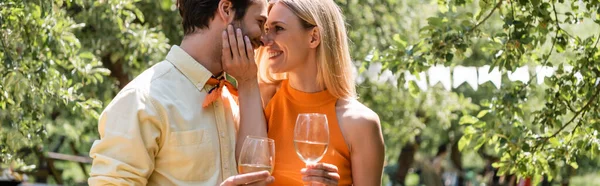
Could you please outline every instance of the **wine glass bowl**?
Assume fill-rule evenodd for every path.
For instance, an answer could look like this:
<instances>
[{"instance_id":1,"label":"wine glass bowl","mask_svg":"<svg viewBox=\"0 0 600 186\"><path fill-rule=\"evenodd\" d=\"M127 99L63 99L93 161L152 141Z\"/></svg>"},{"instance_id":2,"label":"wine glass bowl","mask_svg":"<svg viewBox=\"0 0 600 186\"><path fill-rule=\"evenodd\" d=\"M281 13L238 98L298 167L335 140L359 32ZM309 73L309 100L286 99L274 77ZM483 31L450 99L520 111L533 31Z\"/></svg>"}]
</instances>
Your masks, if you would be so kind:
<instances>
[{"instance_id":1,"label":"wine glass bowl","mask_svg":"<svg viewBox=\"0 0 600 186\"><path fill-rule=\"evenodd\" d=\"M328 148L329 140L329 134L328 123L327 118L325 114L315 113L302 113L298 115L296 123L294 130L294 144L297 154L303 162L307 164L312 163L316 163L320 161L323 157Z\"/></svg>"},{"instance_id":2,"label":"wine glass bowl","mask_svg":"<svg viewBox=\"0 0 600 186\"><path fill-rule=\"evenodd\" d=\"M242 147L239 158L238 165L238 170L240 174L262 171L269 171L271 174L274 168L275 158L275 143L273 139L266 138L262 137L251 136L247 136Z\"/></svg>"}]
</instances>

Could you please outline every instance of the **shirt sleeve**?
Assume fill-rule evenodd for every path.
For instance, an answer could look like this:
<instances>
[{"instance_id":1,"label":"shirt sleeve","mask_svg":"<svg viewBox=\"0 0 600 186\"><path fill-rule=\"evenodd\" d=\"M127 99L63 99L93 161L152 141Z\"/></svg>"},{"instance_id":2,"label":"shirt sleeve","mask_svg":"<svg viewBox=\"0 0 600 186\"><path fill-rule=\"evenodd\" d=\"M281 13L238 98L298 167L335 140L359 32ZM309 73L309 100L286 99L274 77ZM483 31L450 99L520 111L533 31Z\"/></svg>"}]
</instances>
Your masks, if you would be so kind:
<instances>
[{"instance_id":1,"label":"shirt sleeve","mask_svg":"<svg viewBox=\"0 0 600 186\"><path fill-rule=\"evenodd\" d=\"M99 120L98 129L100 136L100 140L96 140L93 144L90 151L90 155L93 159L88 185L146 185L149 177L154 169L154 159L162 144L161 140L165 129L163 123L160 112L156 108L152 99L145 93L136 89L130 89L122 91L118 94L102 113Z\"/></svg>"}]
</instances>

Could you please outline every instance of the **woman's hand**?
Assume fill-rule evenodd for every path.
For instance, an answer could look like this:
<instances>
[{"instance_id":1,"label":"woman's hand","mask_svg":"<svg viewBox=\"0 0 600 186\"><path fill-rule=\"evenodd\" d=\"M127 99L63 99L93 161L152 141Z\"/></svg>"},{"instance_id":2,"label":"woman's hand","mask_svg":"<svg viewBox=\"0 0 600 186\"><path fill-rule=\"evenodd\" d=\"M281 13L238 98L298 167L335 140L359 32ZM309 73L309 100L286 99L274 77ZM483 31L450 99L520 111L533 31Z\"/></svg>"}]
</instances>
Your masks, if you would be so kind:
<instances>
[{"instance_id":1,"label":"woman's hand","mask_svg":"<svg viewBox=\"0 0 600 186\"><path fill-rule=\"evenodd\" d=\"M254 59L254 50L252 44L247 36L243 36L240 28L234 29L232 25L229 25L226 31L223 31L222 36L222 66L224 71L236 79L238 83L242 83L248 80L256 80L257 76L257 66Z\"/></svg>"},{"instance_id":2,"label":"woman's hand","mask_svg":"<svg viewBox=\"0 0 600 186\"><path fill-rule=\"evenodd\" d=\"M320 183L324 185L333 185L337 186L340 178L338 171L338 169L335 165L323 163L318 163L316 164L307 164L306 168L302 169L300 173L304 176L302 178L305 183Z\"/></svg>"}]
</instances>

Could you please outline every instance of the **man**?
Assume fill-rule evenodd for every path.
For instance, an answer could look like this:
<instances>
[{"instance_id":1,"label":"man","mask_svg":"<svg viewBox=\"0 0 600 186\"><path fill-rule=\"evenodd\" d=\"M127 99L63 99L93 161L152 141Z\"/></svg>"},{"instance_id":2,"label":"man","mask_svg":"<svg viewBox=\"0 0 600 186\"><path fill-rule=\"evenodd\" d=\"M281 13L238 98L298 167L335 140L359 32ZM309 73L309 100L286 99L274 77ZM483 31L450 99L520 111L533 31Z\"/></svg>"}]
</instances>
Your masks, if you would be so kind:
<instances>
[{"instance_id":1,"label":"man","mask_svg":"<svg viewBox=\"0 0 600 186\"><path fill-rule=\"evenodd\" d=\"M146 70L122 89L101 114L98 127L101 139L94 142L90 152L93 162L89 180L89 185L219 185L241 185L248 184L263 185L274 181L267 171L248 174L237 175L236 160L246 135L266 136L266 129L256 74L256 67L250 55L238 55L234 62L221 60L222 55L233 55L233 51L223 53L221 37L224 30L229 29L228 34L234 34L232 25L241 29L235 36L240 39L244 34L253 48L260 46L260 39L267 14L267 0L178 0L177 4L182 17L185 35L180 47L176 46L172 47L165 60ZM223 68L238 81L239 109L233 88L223 77Z\"/></svg>"}]
</instances>

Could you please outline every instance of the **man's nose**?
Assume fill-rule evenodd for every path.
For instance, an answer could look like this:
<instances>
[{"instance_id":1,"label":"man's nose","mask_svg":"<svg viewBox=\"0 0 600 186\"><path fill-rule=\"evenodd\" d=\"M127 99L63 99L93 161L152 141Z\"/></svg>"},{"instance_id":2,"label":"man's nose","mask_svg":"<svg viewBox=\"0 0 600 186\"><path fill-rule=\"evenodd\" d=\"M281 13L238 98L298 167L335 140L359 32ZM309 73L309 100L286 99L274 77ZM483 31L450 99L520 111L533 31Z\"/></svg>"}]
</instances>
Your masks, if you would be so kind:
<instances>
[{"instance_id":1,"label":"man's nose","mask_svg":"<svg viewBox=\"0 0 600 186\"><path fill-rule=\"evenodd\" d=\"M269 38L269 34L264 34L262 35L260 40L261 40L263 46L265 46L270 45L272 40Z\"/></svg>"}]
</instances>

